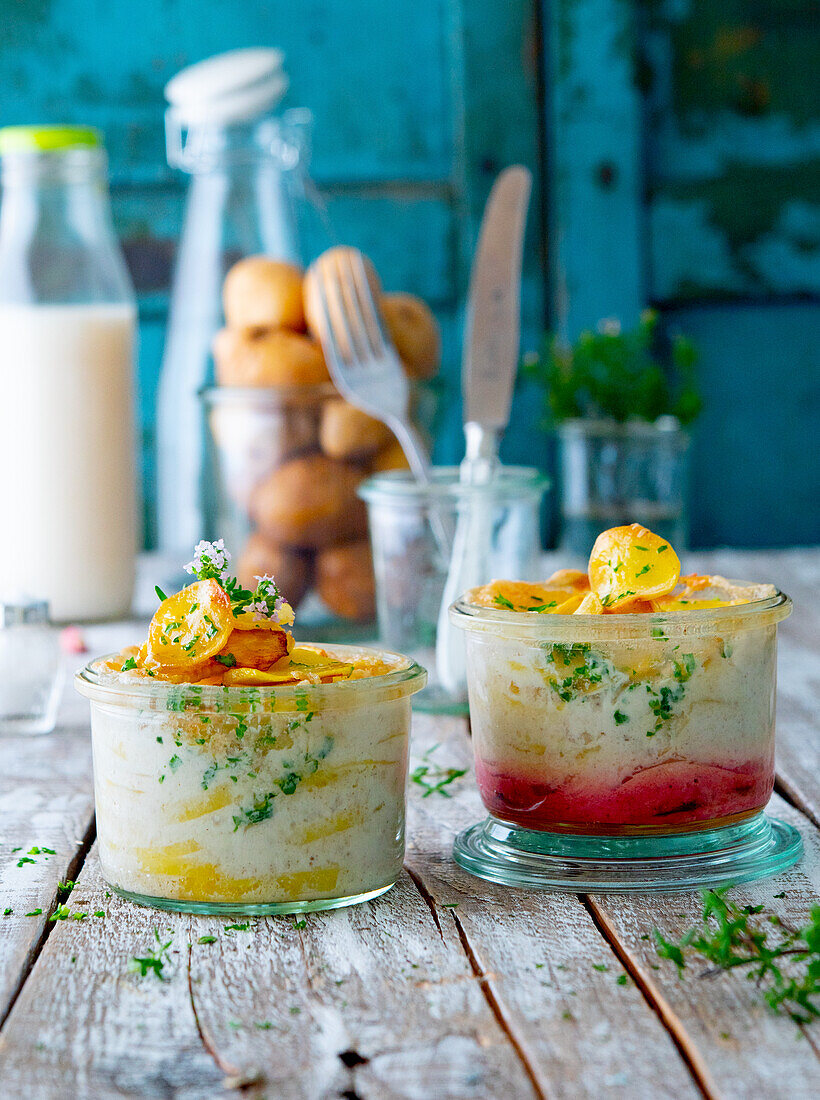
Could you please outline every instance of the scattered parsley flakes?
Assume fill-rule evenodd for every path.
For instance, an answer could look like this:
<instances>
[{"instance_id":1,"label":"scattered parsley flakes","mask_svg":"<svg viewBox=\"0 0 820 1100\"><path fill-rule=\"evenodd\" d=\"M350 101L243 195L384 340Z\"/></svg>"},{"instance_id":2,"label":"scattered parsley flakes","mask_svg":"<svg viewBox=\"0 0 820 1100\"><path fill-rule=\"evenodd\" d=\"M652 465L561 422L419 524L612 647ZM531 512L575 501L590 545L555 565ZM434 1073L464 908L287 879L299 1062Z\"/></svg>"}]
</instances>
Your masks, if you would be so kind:
<instances>
[{"instance_id":1,"label":"scattered parsley flakes","mask_svg":"<svg viewBox=\"0 0 820 1100\"><path fill-rule=\"evenodd\" d=\"M141 977L145 977L152 971L160 981L166 980L163 977L163 967L168 958L168 949L173 941L172 939L162 943L159 934L158 929L154 928L154 932L157 944L157 948L143 957L130 957L128 965L129 972L138 973Z\"/></svg>"},{"instance_id":2,"label":"scattered parsley flakes","mask_svg":"<svg viewBox=\"0 0 820 1100\"><path fill-rule=\"evenodd\" d=\"M602 972L606 972L609 968L607 964L593 964L592 965L595 970Z\"/></svg>"},{"instance_id":3,"label":"scattered parsley flakes","mask_svg":"<svg viewBox=\"0 0 820 1100\"><path fill-rule=\"evenodd\" d=\"M411 774L411 780L423 788L424 793L421 797L425 798L434 793L438 793L445 797L451 797L450 792L444 789L459 778L466 774L467 769L445 768L427 764L418 766Z\"/></svg>"},{"instance_id":4,"label":"scattered parsley flakes","mask_svg":"<svg viewBox=\"0 0 820 1100\"><path fill-rule=\"evenodd\" d=\"M641 568L641 569L636 572L636 577L639 577L649 572L652 567L650 563L648 563Z\"/></svg>"},{"instance_id":5,"label":"scattered parsley flakes","mask_svg":"<svg viewBox=\"0 0 820 1100\"><path fill-rule=\"evenodd\" d=\"M673 962L681 975L686 967L688 954L695 954L713 964L699 975L712 978L719 972L742 967L759 990L764 1001L773 1012L786 1014L795 1024L804 1025L820 1016L820 905L811 906L809 923L800 929L789 929L775 914L758 919L764 906L740 906L726 897L729 887L702 892L703 906L701 925L691 928L676 942L666 940L658 929L654 930L658 955ZM776 941L769 940L772 935L778 936Z\"/></svg>"},{"instance_id":6,"label":"scattered parsley flakes","mask_svg":"<svg viewBox=\"0 0 820 1100\"><path fill-rule=\"evenodd\" d=\"M614 713L614 718L616 725L621 725L629 721L629 716L621 711L617 709Z\"/></svg>"},{"instance_id":7,"label":"scattered parsley flakes","mask_svg":"<svg viewBox=\"0 0 820 1100\"><path fill-rule=\"evenodd\" d=\"M493 601L498 607L512 611L515 609L513 603L507 598L499 593L493 596Z\"/></svg>"},{"instance_id":8,"label":"scattered parsley flakes","mask_svg":"<svg viewBox=\"0 0 820 1100\"><path fill-rule=\"evenodd\" d=\"M230 653L216 655L214 659L219 663L228 668L236 667L237 662L235 656Z\"/></svg>"},{"instance_id":9,"label":"scattered parsley flakes","mask_svg":"<svg viewBox=\"0 0 820 1100\"><path fill-rule=\"evenodd\" d=\"M217 942L217 937L210 935L204 935L199 937L197 941L198 944L204 944L202 945L211 944Z\"/></svg>"},{"instance_id":10,"label":"scattered parsley flakes","mask_svg":"<svg viewBox=\"0 0 820 1100\"><path fill-rule=\"evenodd\" d=\"M669 549L669 547L666 543L657 549L657 554L661 554Z\"/></svg>"},{"instance_id":11,"label":"scattered parsley flakes","mask_svg":"<svg viewBox=\"0 0 820 1100\"><path fill-rule=\"evenodd\" d=\"M26 917L30 917L37 916L42 914L42 908L37 908L32 911L25 914Z\"/></svg>"},{"instance_id":12,"label":"scattered parsley flakes","mask_svg":"<svg viewBox=\"0 0 820 1100\"><path fill-rule=\"evenodd\" d=\"M155 585L155 592L160 601L164 602L167 598L166 594L163 591L158 585Z\"/></svg>"},{"instance_id":13,"label":"scattered parsley flakes","mask_svg":"<svg viewBox=\"0 0 820 1100\"><path fill-rule=\"evenodd\" d=\"M250 931L250 924L249 922L227 925L223 927L224 932L228 934L239 931L245 932Z\"/></svg>"},{"instance_id":14,"label":"scattered parsley flakes","mask_svg":"<svg viewBox=\"0 0 820 1100\"><path fill-rule=\"evenodd\" d=\"M621 986L627 985L629 980L627 974L624 973L618 976L616 980L616 983Z\"/></svg>"},{"instance_id":15,"label":"scattered parsley flakes","mask_svg":"<svg viewBox=\"0 0 820 1100\"><path fill-rule=\"evenodd\" d=\"M662 628L658 627L651 628L651 636L655 638L666 638L665 632Z\"/></svg>"},{"instance_id":16,"label":"scattered parsley flakes","mask_svg":"<svg viewBox=\"0 0 820 1100\"><path fill-rule=\"evenodd\" d=\"M105 911L101 910L98 910L93 913L93 917L99 918L103 918L106 916Z\"/></svg>"},{"instance_id":17,"label":"scattered parsley flakes","mask_svg":"<svg viewBox=\"0 0 820 1100\"><path fill-rule=\"evenodd\" d=\"M306 920L303 918L299 919L293 918L293 927L298 930L303 930L306 926Z\"/></svg>"},{"instance_id":18,"label":"scattered parsley flakes","mask_svg":"<svg viewBox=\"0 0 820 1100\"><path fill-rule=\"evenodd\" d=\"M49 918L49 922L54 922L68 919L70 915L70 910L68 905L60 904L56 908L53 914Z\"/></svg>"},{"instance_id":19,"label":"scattered parsley flakes","mask_svg":"<svg viewBox=\"0 0 820 1100\"><path fill-rule=\"evenodd\" d=\"M121 667L121 671L127 671L132 670L137 668L137 663L134 657L129 657L124 663Z\"/></svg>"},{"instance_id":20,"label":"scattered parsley flakes","mask_svg":"<svg viewBox=\"0 0 820 1100\"><path fill-rule=\"evenodd\" d=\"M3 916L7 916L13 914L13 908L11 907L6 907L3 912Z\"/></svg>"}]
</instances>

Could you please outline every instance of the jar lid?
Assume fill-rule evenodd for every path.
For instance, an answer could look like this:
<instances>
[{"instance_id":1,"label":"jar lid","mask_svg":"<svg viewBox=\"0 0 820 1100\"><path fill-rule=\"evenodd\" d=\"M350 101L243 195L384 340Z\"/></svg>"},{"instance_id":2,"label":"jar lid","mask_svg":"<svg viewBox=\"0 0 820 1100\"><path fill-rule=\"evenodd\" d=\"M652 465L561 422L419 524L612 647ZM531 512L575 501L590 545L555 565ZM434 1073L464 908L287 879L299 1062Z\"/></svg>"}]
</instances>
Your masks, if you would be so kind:
<instances>
[{"instance_id":1,"label":"jar lid","mask_svg":"<svg viewBox=\"0 0 820 1100\"><path fill-rule=\"evenodd\" d=\"M68 125L14 125L0 128L0 156L10 153L30 153L56 151L74 147L96 148L103 145L102 133L93 127Z\"/></svg>"},{"instance_id":2,"label":"jar lid","mask_svg":"<svg viewBox=\"0 0 820 1100\"><path fill-rule=\"evenodd\" d=\"M169 112L177 126L186 127L204 124L222 125L250 121L270 111L281 99L287 89L288 81L282 69L284 58L283 51L273 48L250 48L230 51L198 62L180 71L165 85L165 95L170 105Z\"/></svg>"},{"instance_id":3,"label":"jar lid","mask_svg":"<svg viewBox=\"0 0 820 1100\"><path fill-rule=\"evenodd\" d=\"M0 601L0 629L18 625L45 624L49 623L49 605L47 601L39 600L19 600Z\"/></svg>"}]
</instances>

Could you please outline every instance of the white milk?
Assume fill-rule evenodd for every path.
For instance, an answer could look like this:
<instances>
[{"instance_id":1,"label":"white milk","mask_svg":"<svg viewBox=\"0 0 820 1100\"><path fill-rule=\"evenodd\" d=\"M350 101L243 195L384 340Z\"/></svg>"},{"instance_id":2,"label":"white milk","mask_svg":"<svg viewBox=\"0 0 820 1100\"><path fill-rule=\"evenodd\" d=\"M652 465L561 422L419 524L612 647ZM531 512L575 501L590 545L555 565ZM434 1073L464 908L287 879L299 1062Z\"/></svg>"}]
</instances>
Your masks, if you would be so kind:
<instances>
[{"instance_id":1,"label":"white milk","mask_svg":"<svg viewBox=\"0 0 820 1100\"><path fill-rule=\"evenodd\" d=\"M137 545L137 516L133 394L133 347L135 309L126 304L30 305L0 304L0 593L23 593L49 600L54 620L101 619L125 614L130 610Z\"/></svg>"}]
</instances>

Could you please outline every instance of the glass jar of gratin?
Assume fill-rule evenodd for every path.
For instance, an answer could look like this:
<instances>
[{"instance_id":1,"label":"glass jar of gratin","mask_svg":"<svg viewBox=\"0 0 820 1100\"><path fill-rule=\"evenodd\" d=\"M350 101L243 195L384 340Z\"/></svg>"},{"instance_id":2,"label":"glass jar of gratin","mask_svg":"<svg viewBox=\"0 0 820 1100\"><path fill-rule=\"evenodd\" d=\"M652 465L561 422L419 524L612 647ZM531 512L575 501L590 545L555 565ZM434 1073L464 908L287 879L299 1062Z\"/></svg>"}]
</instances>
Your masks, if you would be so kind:
<instances>
[{"instance_id":1,"label":"glass jar of gratin","mask_svg":"<svg viewBox=\"0 0 820 1100\"><path fill-rule=\"evenodd\" d=\"M106 658L97 659L77 674L76 687L90 700L99 852L104 877L118 893L138 903L189 912L256 915L330 909L374 898L395 884L404 855L405 802L411 695L425 687L426 672L409 658L387 651L335 645L332 655L346 662L375 657L391 667L383 674L330 683L265 686L218 686L132 680L106 670Z\"/></svg>"},{"instance_id":2,"label":"glass jar of gratin","mask_svg":"<svg viewBox=\"0 0 820 1100\"><path fill-rule=\"evenodd\" d=\"M471 723L477 783L490 818L460 835L454 851L458 863L481 876L512 884L599 890L671 890L760 877L786 868L800 856L800 837L793 829L762 814L774 785L776 626L792 612L789 597L770 588L771 594L732 606L641 614L532 614L477 605L469 592L450 609L453 622L465 631ZM755 587L729 582L752 593Z\"/></svg>"}]
</instances>

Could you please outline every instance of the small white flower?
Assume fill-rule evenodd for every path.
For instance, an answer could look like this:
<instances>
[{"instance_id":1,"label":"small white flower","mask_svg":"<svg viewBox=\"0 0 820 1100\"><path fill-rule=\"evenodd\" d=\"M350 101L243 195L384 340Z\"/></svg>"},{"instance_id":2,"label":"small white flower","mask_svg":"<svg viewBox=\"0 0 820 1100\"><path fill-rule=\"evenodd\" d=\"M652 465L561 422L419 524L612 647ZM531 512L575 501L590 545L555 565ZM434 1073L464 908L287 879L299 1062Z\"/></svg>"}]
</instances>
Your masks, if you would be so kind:
<instances>
[{"instance_id":1,"label":"small white flower","mask_svg":"<svg viewBox=\"0 0 820 1100\"><path fill-rule=\"evenodd\" d=\"M198 575L207 567L221 576L226 570L231 560L231 553L225 548L224 539L220 539L213 543L203 540L196 545L193 560L185 566L186 573Z\"/></svg>"}]
</instances>

